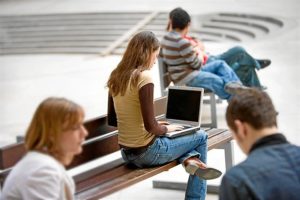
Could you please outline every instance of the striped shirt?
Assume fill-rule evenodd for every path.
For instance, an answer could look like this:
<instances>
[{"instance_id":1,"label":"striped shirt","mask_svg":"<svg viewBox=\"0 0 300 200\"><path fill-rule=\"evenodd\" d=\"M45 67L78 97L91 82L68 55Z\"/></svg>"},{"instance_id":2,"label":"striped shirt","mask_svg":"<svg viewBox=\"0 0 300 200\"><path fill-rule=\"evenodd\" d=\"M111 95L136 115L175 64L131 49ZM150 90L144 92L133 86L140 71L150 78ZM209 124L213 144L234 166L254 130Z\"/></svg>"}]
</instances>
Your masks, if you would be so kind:
<instances>
[{"instance_id":1,"label":"striped shirt","mask_svg":"<svg viewBox=\"0 0 300 200\"><path fill-rule=\"evenodd\" d=\"M177 85L183 85L193 79L197 75L202 64L200 59L197 56L189 40L183 38L181 34L175 31L167 33L163 38L161 42L161 48L160 55L163 59L163 60L167 65L171 80Z\"/></svg>"}]
</instances>

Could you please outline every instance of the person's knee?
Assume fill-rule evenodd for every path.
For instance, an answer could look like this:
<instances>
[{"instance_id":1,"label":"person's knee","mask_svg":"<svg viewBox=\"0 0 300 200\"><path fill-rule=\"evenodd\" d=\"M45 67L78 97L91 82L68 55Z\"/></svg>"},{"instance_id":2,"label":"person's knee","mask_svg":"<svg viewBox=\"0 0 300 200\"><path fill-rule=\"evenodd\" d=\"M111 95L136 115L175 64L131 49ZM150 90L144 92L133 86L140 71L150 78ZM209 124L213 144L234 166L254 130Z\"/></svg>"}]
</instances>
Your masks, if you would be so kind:
<instances>
[{"instance_id":1,"label":"person's knee","mask_svg":"<svg viewBox=\"0 0 300 200\"><path fill-rule=\"evenodd\" d=\"M222 60L219 60L214 62L217 62L219 70L224 70L224 69L228 71L231 71L231 69L229 65L224 61Z\"/></svg>"},{"instance_id":2,"label":"person's knee","mask_svg":"<svg viewBox=\"0 0 300 200\"><path fill-rule=\"evenodd\" d=\"M229 67L227 63L223 60L215 60L214 62L215 66L218 66L214 69L216 69L216 71L218 71L222 69L222 68L226 68Z\"/></svg>"},{"instance_id":3,"label":"person's knee","mask_svg":"<svg viewBox=\"0 0 300 200\"><path fill-rule=\"evenodd\" d=\"M219 76L213 74L212 76L206 76L203 80L202 78L201 83L202 85L200 86L211 90L215 92L218 90L222 89L224 86L224 80Z\"/></svg>"},{"instance_id":4,"label":"person's knee","mask_svg":"<svg viewBox=\"0 0 300 200\"><path fill-rule=\"evenodd\" d=\"M208 138L208 136L207 132L206 132L203 130L198 130L196 133L196 137L202 141L205 142L207 142Z\"/></svg>"},{"instance_id":5,"label":"person's knee","mask_svg":"<svg viewBox=\"0 0 300 200\"><path fill-rule=\"evenodd\" d=\"M247 51L241 46L235 46L231 49L234 51L238 53L243 53Z\"/></svg>"}]
</instances>

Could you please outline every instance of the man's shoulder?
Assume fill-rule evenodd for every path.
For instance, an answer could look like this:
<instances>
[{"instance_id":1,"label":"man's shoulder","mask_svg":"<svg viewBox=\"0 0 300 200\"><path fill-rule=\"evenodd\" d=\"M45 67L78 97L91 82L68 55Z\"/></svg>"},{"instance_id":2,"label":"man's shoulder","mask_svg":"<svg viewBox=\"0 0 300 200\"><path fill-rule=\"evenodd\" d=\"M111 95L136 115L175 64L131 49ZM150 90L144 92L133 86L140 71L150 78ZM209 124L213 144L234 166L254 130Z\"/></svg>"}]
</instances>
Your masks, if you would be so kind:
<instances>
[{"instance_id":1,"label":"man's shoulder","mask_svg":"<svg viewBox=\"0 0 300 200\"><path fill-rule=\"evenodd\" d=\"M183 44L190 43L189 40L188 40L184 38L179 34L177 34L173 32L169 32L167 33L163 36L162 43L171 42L180 43L178 44Z\"/></svg>"},{"instance_id":2,"label":"man's shoulder","mask_svg":"<svg viewBox=\"0 0 300 200\"><path fill-rule=\"evenodd\" d=\"M233 167L227 172L225 176L230 179L235 181L240 180L249 179L250 177L254 177L259 173L263 173L274 170L281 164L279 163L285 163L289 161L287 160L293 161L291 159L287 159L287 155L291 156L295 160L300 159L300 147L292 144L287 143L280 145L274 145L264 148L260 148L251 152L245 160L239 164ZM277 166L274 166L273 163L277 163Z\"/></svg>"},{"instance_id":3,"label":"man's shoulder","mask_svg":"<svg viewBox=\"0 0 300 200\"><path fill-rule=\"evenodd\" d=\"M288 143L283 143L285 144L280 144L272 145L260 148L254 149L250 154L248 157L248 160L260 160L267 161L262 158L277 159L280 157L285 158L285 154L295 156L300 158L300 147L296 145Z\"/></svg>"}]
</instances>

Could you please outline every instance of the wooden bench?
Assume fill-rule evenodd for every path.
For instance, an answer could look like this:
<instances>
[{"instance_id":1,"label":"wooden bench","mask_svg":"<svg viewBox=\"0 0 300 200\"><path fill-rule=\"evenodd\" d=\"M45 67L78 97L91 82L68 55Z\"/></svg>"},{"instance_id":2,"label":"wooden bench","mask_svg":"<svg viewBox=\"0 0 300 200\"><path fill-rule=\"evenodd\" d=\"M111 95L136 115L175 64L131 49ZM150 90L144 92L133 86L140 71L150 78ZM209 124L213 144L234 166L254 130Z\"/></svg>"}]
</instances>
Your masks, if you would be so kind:
<instances>
[{"instance_id":1,"label":"wooden bench","mask_svg":"<svg viewBox=\"0 0 300 200\"><path fill-rule=\"evenodd\" d=\"M207 96L210 98L206 101L203 102L210 105L210 108L211 122L206 124L202 124L202 126L214 128L217 128L217 114L216 103L220 103L223 102L219 99L217 100L214 93L212 91L205 89L205 96ZM160 56L159 58L158 56L158 62L159 72L160 82L161 94L162 96L166 96L168 87L172 82L170 78L169 73L167 69L167 65Z\"/></svg>"},{"instance_id":2,"label":"wooden bench","mask_svg":"<svg viewBox=\"0 0 300 200\"><path fill-rule=\"evenodd\" d=\"M76 195L78 199L94 199L101 198L119 190L146 179L169 169L179 164L175 161L161 166L141 169L130 166L125 163L121 157L118 157L102 165L97 165L73 176L76 184ZM112 153L119 151L119 146L117 142L117 128L107 125L107 116L101 116L101 117L85 122L85 126L89 132L89 136L83 145L83 151L81 155L77 156L68 168L69 169L84 165L89 162L101 157L108 156ZM3 182L10 170L16 162L18 162L25 153L25 150L22 142L19 143L0 148L0 158L1 182ZM207 131L209 133L208 150L217 148L223 145L228 145L232 139L231 133L223 129L211 129ZM156 116L163 114L164 107L166 106L166 97L155 100L155 110Z\"/></svg>"}]
</instances>

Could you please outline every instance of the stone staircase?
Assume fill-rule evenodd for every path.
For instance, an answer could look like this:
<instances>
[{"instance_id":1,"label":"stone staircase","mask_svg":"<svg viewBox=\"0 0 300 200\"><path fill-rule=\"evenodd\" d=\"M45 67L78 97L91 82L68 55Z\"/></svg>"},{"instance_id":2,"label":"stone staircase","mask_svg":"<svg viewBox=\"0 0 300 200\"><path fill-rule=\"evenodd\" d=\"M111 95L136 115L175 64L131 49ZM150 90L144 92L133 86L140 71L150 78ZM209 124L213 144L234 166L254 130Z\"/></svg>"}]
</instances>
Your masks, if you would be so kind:
<instances>
[{"instance_id":1,"label":"stone staircase","mask_svg":"<svg viewBox=\"0 0 300 200\"><path fill-rule=\"evenodd\" d=\"M128 12L123 13L85 13L63 14L33 15L28 15L0 16L0 55L13 54L26 54L61 53L66 54L70 53L87 54L99 54L103 55L116 54L122 54L129 40L134 33L144 30L152 30L160 40L164 34L168 18L168 13L162 12ZM284 20L269 16L264 16L251 14L229 13L213 13L205 15L192 15L192 22L191 35L200 39L206 42L230 42L237 43L252 40L258 40L264 37L272 35L285 27Z\"/></svg>"}]
</instances>

